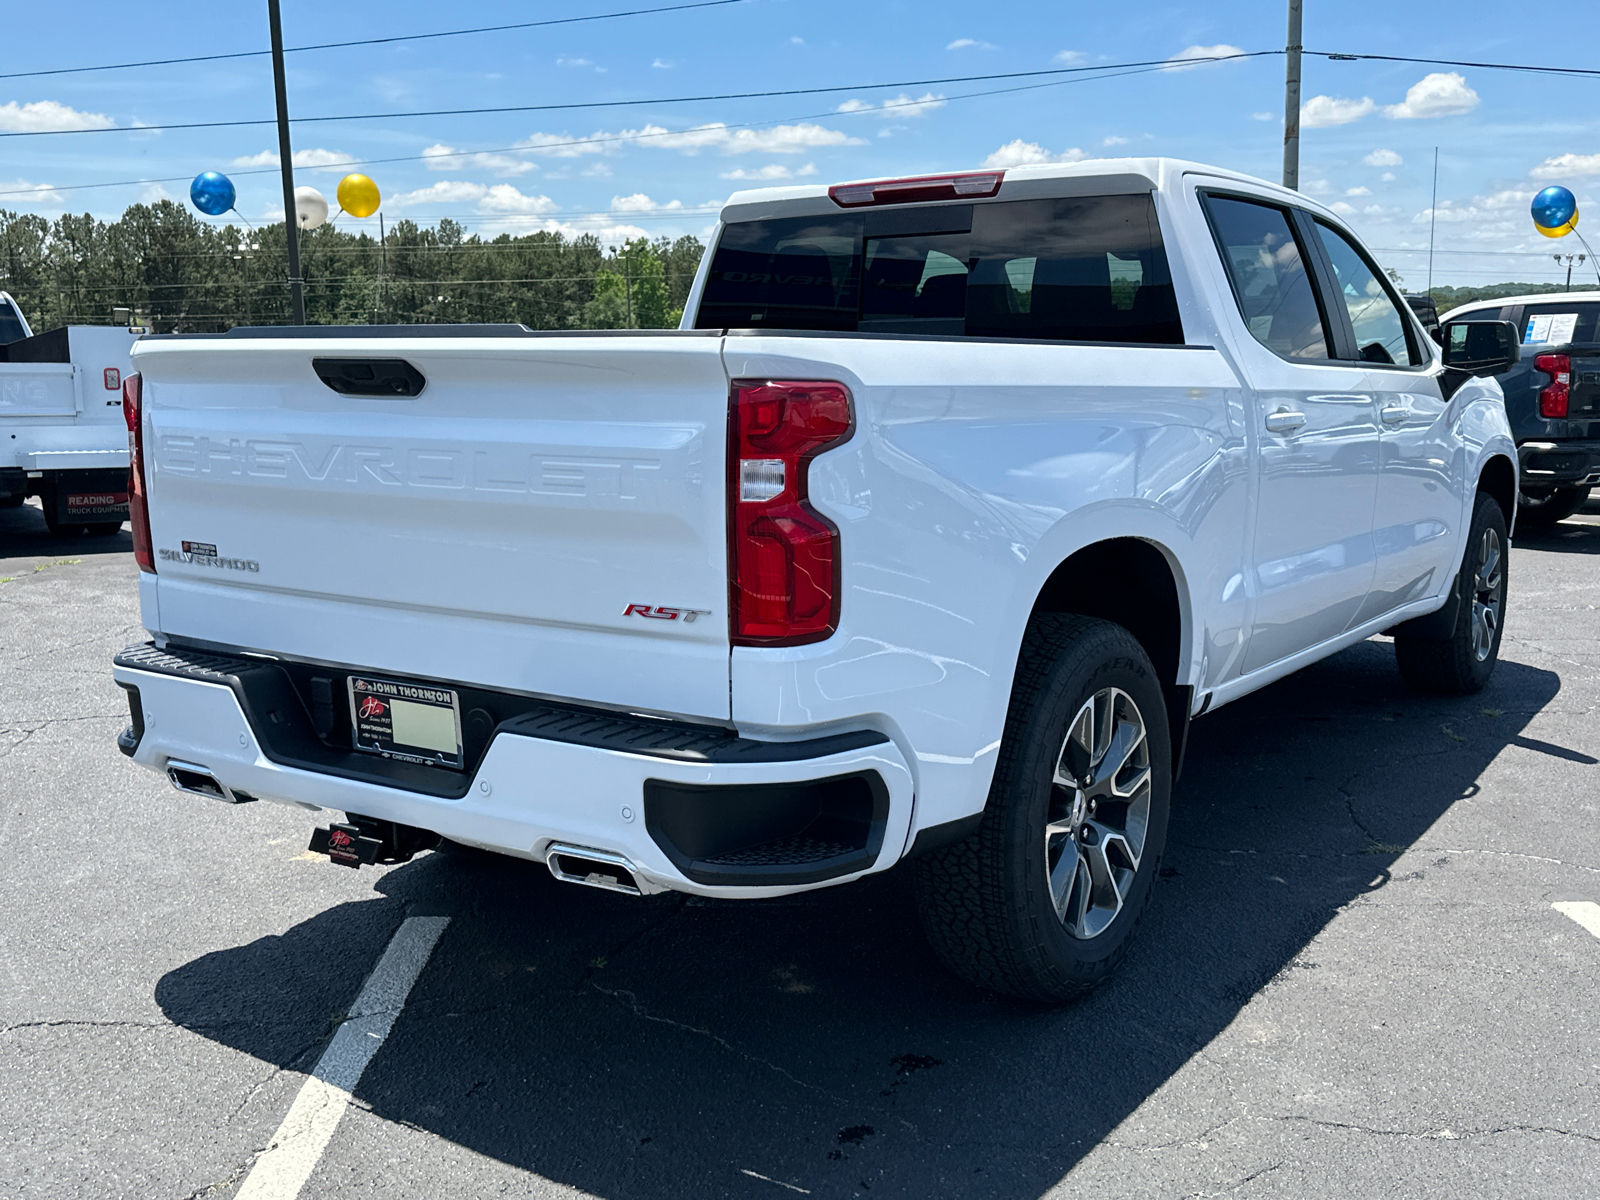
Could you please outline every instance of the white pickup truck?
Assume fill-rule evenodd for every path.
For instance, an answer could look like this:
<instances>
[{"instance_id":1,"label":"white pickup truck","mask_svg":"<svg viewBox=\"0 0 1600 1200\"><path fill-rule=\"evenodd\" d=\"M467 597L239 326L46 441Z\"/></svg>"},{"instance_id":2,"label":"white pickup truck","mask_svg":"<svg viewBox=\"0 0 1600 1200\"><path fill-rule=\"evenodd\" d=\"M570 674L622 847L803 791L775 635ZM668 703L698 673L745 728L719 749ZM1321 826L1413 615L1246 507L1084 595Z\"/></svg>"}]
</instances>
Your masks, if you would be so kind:
<instances>
[{"instance_id":1,"label":"white pickup truck","mask_svg":"<svg viewBox=\"0 0 1600 1200\"><path fill-rule=\"evenodd\" d=\"M122 377L127 371L134 338L128 327L65 327L34 335L12 296L0 291L0 508L21 506L29 495L40 496L48 529L57 535L107 535L119 532L127 516L129 454L122 416Z\"/></svg>"},{"instance_id":2,"label":"white pickup truck","mask_svg":"<svg viewBox=\"0 0 1600 1200\"><path fill-rule=\"evenodd\" d=\"M1114 968L1150 895L1189 720L1382 630L1395 632L1400 672L1421 689L1471 692L1493 671L1501 634L1517 462L1494 373L1516 361L1516 330L1486 321L1449 365L1340 218L1292 191L1194 162L1136 159L739 193L728 202L677 332L536 333L519 326L246 329L141 340L125 401L136 445L133 514L146 642L121 652L113 669L132 706L121 749L183 790L230 801L270 799L348 814L312 842L341 862L401 861L440 838L547 863L556 877L625 892L764 897L847 882L913 857L927 935L946 963L980 985L1045 1001L1076 997Z\"/></svg>"}]
</instances>

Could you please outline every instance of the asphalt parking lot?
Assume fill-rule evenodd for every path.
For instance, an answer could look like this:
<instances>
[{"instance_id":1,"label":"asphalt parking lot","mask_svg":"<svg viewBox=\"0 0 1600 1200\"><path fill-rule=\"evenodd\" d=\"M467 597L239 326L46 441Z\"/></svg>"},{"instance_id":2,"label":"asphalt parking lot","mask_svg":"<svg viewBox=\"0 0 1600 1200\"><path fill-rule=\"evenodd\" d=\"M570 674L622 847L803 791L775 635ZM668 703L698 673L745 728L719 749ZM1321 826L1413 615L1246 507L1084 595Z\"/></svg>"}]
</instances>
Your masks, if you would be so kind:
<instances>
[{"instance_id":1,"label":"asphalt parking lot","mask_svg":"<svg viewBox=\"0 0 1600 1200\"><path fill-rule=\"evenodd\" d=\"M1421 699L1402 690L1389 645L1377 638L1196 722L1155 901L1121 976L1080 1005L1045 1011L979 994L944 974L921 941L903 873L783 901L634 900L556 883L541 866L452 851L353 873L304 852L313 815L265 803L230 808L178 793L116 752L127 709L108 669L112 653L141 636L128 538L52 540L31 505L0 515L0 1195L40 1197L283 1197L298 1170L306 1197L593 1196L613 1200L881 1196L1572 1197L1595 1194L1600 1161L1600 928L1584 905L1600 901L1600 510L1516 542L1503 659L1489 689L1466 700ZM273 1145L320 1059L366 1036L351 1103L318 1116L321 1146L288 1167ZM407 945L415 984L357 1004L368 975L405 975Z\"/></svg>"}]
</instances>

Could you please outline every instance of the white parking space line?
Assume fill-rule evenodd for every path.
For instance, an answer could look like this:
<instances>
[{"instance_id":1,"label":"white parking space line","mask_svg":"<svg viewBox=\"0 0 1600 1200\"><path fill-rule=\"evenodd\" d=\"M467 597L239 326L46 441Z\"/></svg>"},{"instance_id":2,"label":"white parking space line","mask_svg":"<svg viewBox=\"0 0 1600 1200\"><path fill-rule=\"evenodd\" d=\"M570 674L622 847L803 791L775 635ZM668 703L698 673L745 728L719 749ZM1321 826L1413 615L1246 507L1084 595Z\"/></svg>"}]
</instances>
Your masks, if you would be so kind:
<instances>
[{"instance_id":1,"label":"white parking space line","mask_svg":"<svg viewBox=\"0 0 1600 1200\"><path fill-rule=\"evenodd\" d=\"M410 992L449 921L448 917L409 917L402 923L358 996L350 1012L323 1053L265 1151L257 1160L234 1200L295 1200L328 1144L366 1067L383 1043Z\"/></svg>"},{"instance_id":2,"label":"white parking space line","mask_svg":"<svg viewBox=\"0 0 1600 1200\"><path fill-rule=\"evenodd\" d=\"M1600 904L1588 901L1553 902L1552 906L1555 910L1572 919L1596 937L1600 939Z\"/></svg>"}]
</instances>

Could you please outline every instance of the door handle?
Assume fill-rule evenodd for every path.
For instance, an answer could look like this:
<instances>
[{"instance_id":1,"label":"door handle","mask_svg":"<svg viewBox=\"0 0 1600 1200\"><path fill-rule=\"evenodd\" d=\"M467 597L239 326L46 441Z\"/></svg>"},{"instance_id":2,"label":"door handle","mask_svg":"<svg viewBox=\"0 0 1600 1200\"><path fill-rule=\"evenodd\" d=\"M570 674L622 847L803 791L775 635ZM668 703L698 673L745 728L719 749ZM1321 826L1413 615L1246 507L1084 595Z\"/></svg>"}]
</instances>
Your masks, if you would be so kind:
<instances>
[{"instance_id":1,"label":"door handle","mask_svg":"<svg viewBox=\"0 0 1600 1200\"><path fill-rule=\"evenodd\" d=\"M1303 413L1289 410L1285 407L1280 407L1265 417L1266 428L1272 433L1287 434L1295 432L1307 423L1307 416Z\"/></svg>"},{"instance_id":2,"label":"door handle","mask_svg":"<svg viewBox=\"0 0 1600 1200\"><path fill-rule=\"evenodd\" d=\"M1409 415L1409 410L1403 406L1385 406L1380 411L1381 420L1387 425L1396 425L1404 423Z\"/></svg>"}]
</instances>

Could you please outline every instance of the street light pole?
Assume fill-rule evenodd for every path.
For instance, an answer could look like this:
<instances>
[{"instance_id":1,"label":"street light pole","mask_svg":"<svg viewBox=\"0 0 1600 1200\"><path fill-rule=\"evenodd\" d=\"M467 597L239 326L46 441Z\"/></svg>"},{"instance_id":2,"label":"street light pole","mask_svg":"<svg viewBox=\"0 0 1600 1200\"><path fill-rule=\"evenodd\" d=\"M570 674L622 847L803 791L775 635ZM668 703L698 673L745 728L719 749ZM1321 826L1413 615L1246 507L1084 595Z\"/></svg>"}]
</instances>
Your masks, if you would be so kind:
<instances>
[{"instance_id":1,"label":"street light pole","mask_svg":"<svg viewBox=\"0 0 1600 1200\"><path fill-rule=\"evenodd\" d=\"M288 268L293 324L302 326L306 324L303 285L300 269L297 220L295 203L291 145L288 114L279 0L268 0L268 8L276 101L277 122L285 216Z\"/></svg>"},{"instance_id":2,"label":"street light pole","mask_svg":"<svg viewBox=\"0 0 1600 1200\"><path fill-rule=\"evenodd\" d=\"M1282 179L1284 187L1298 190L1301 90L1302 22L1302 0L1288 0L1288 24L1286 49L1285 114Z\"/></svg>"}]
</instances>

